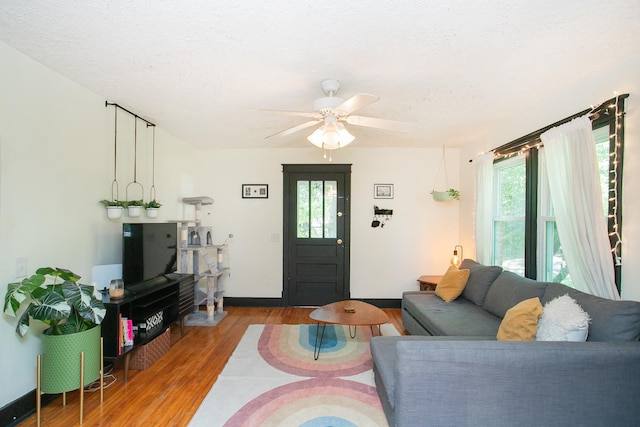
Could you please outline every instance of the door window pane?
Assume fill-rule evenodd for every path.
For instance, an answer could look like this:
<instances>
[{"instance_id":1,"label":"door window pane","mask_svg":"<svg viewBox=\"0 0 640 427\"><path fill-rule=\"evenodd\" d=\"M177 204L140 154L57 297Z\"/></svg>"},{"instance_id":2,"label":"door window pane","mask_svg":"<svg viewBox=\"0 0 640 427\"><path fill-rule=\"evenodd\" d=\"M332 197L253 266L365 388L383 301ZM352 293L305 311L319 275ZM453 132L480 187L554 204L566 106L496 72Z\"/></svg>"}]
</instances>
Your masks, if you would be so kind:
<instances>
[{"instance_id":1,"label":"door window pane","mask_svg":"<svg viewBox=\"0 0 640 427\"><path fill-rule=\"evenodd\" d=\"M308 180L301 180L297 182L297 238L337 238L337 181Z\"/></svg>"},{"instance_id":2,"label":"door window pane","mask_svg":"<svg viewBox=\"0 0 640 427\"><path fill-rule=\"evenodd\" d=\"M310 205L311 231L310 229L311 238L322 238L324 229L324 215L323 202L324 200L323 181L311 181L311 196Z\"/></svg>"},{"instance_id":3,"label":"door window pane","mask_svg":"<svg viewBox=\"0 0 640 427\"><path fill-rule=\"evenodd\" d=\"M310 215L310 202L309 204L310 196L309 181L297 181L297 238L310 238L310 232L309 221Z\"/></svg>"},{"instance_id":4,"label":"door window pane","mask_svg":"<svg viewBox=\"0 0 640 427\"><path fill-rule=\"evenodd\" d=\"M324 237L327 238L337 238L337 181L325 181L324 204L325 202Z\"/></svg>"}]
</instances>

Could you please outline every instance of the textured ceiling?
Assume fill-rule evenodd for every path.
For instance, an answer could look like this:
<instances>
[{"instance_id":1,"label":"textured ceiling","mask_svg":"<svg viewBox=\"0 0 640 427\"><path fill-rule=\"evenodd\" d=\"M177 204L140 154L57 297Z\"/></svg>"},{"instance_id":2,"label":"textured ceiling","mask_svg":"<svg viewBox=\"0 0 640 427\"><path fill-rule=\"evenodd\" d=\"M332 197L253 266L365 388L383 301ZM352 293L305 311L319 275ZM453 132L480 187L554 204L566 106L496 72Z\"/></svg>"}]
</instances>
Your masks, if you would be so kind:
<instances>
[{"instance_id":1,"label":"textured ceiling","mask_svg":"<svg viewBox=\"0 0 640 427\"><path fill-rule=\"evenodd\" d=\"M0 40L94 92L133 111L186 142L203 147L293 147L306 145L306 131L268 142L264 137L306 121L303 117L276 116L257 111L261 108L310 111L313 100L324 95L319 84L324 79L339 79L343 85L338 95L347 98L359 92L377 94L381 100L358 111L359 115L413 122L417 128L409 135L350 126L359 146L439 146L444 142L456 146L477 138L542 102L546 94L560 92L578 82L606 72L612 62L622 61L640 51L640 3L636 0L603 2L590 0L537 1L477 0L347 1L286 0L227 2L204 0L139 0L132 2L120 0L3 0L0 6Z\"/></svg>"}]
</instances>

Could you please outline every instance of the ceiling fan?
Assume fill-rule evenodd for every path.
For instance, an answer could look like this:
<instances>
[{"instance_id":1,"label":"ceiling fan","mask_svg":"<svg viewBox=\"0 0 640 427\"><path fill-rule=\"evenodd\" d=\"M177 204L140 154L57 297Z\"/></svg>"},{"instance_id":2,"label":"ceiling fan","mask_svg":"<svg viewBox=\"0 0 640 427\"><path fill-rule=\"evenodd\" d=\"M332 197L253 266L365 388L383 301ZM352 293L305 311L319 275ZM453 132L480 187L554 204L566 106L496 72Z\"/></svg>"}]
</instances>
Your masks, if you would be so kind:
<instances>
[{"instance_id":1,"label":"ceiling fan","mask_svg":"<svg viewBox=\"0 0 640 427\"><path fill-rule=\"evenodd\" d=\"M260 110L269 113L307 117L312 119L301 124L268 136L265 138L283 137L316 125L321 125L307 137L310 142L320 148L331 150L344 147L356 138L348 132L344 124L375 128L406 133L410 132L414 126L410 123L370 117L352 115L352 113L370 104L379 100L378 96L363 93L359 93L346 100L342 98L335 96L340 88L340 81L333 79L329 79L321 82L322 89L327 96L316 99L313 103L313 112L284 111L280 110Z\"/></svg>"}]
</instances>

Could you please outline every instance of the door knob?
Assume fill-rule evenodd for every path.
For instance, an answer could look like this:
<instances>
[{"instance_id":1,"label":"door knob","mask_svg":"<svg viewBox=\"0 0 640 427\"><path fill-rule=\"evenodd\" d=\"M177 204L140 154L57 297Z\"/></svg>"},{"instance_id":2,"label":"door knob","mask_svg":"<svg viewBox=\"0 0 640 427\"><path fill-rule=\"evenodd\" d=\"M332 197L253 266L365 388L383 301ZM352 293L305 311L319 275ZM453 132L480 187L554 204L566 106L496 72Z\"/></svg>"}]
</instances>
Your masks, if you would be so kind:
<instances>
[{"instance_id":1,"label":"door knob","mask_svg":"<svg viewBox=\"0 0 640 427\"><path fill-rule=\"evenodd\" d=\"M337 244L340 245L344 242L343 241L342 239L337 239Z\"/></svg>"},{"instance_id":2,"label":"door knob","mask_svg":"<svg viewBox=\"0 0 640 427\"><path fill-rule=\"evenodd\" d=\"M340 217L344 216L343 215L343 213L341 212L337 212L337 216Z\"/></svg>"}]
</instances>

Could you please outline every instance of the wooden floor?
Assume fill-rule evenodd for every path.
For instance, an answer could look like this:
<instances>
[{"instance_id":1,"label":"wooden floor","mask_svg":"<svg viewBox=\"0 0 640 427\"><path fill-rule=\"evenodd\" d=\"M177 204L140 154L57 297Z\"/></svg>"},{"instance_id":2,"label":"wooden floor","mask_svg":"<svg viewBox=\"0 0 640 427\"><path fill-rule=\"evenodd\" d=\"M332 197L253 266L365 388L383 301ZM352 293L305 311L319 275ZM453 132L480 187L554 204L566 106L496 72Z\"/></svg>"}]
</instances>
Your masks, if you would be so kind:
<instances>
[{"instance_id":1,"label":"wooden floor","mask_svg":"<svg viewBox=\"0 0 640 427\"><path fill-rule=\"evenodd\" d=\"M113 371L116 381L104 390L104 402L100 403L100 392L85 392L83 426L186 426L222 370L249 324L294 324L313 323L308 316L313 309L309 308L248 308L224 307L228 314L218 325L211 327L185 327L185 336L180 336L179 326L172 326L172 345L169 351L148 369L140 371L130 371L127 383L123 383L123 371L117 363ZM62 396L42 408L42 425L51 427L79 425L79 391L67 393L67 405L62 407ZM400 309L384 309L393 325L403 334ZM37 426L35 414L23 422L20 426ZM105 374L110 370L105 366Z\"/></svg>"}]
</instances>

